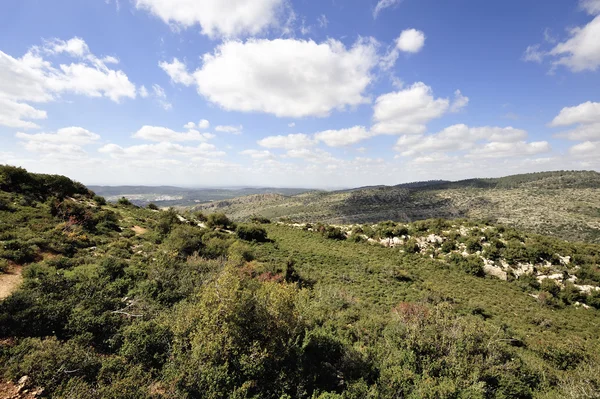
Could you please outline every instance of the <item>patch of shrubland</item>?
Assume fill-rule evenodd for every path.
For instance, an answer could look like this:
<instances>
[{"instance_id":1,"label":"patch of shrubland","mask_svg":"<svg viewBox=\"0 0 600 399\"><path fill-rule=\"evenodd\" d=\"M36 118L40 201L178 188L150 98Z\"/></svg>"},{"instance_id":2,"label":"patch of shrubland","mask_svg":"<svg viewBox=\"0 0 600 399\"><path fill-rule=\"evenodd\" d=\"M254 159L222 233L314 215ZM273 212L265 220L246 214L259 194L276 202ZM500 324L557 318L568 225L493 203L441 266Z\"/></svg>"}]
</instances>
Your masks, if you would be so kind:
<instances>
[{"instance_id":1,"label":"patch of shrubland","mask_svg":"<svg viewBox=\"0 0 600 399\"><path fill-rule=\"evenodd\" d=\"M571 397L600 390L598 311L565 305L584 302L576 285L598 285L598 246L563 242L488 223L436 219L410 223L389 222L348 226L319 223L287 225L256 217L246 223L235 223L225 214L146 209L125 202L109 204L89 193L45 196L20 186L0 190L7 206L0 210L0 265L18 262L25 267L22 287L0 303L0 378L16 380L27 374L30 387L44 387L44 396L60 398L324 398L453 397L496 398ZM548 277L562 271L561 281L527 273L506 281L481 275L484 260L505 261L512 267L530 260Z\"/></svg>"}]
</instances>

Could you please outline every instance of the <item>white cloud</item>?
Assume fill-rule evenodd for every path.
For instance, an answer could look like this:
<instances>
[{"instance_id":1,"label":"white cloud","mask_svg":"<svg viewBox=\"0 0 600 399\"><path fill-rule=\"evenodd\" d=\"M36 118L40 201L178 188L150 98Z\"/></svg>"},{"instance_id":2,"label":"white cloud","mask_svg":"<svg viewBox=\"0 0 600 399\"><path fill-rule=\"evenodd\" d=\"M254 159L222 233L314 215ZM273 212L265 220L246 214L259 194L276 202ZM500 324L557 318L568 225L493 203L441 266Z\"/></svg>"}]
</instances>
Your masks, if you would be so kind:
<instances>
[{"instance_id":1,"label":"white cloud","mask_svg":"<svg viewBox=\"0 0 600 399\"><path fill-rule=\"evenodd\" d=\"M139 89L138 91L139 95L143 98L147 98L149 95L149 93L145 86L142 85Z\"/></svg>"},{"instance_id":2,"label":"white cloud","mask_svg":"<svg viewBox=\"0 0 600 399\"><path fill-rule=\"evenodd\" d=\"M210 127L210 123L208 120L204 119L203 119L199 121L197 127L199 128L197 129L203 130L207 129Z\"/></svg>"},{"instance_id":3,"label":"white cloud","mask_svg":"<svg viewBox=\"0 0 600 399\"><path fill-rule=\"evenodd\" d=\"M583 27L577 27L570 30L570 37L567 41L557 44L549 53L549 55L560 57L554 61L554 65L564 65L572 71L577 72L588 70L593 71L597 70L600 65L600 40L597 39L600 37L600 15Z\"/></svg>"},{"instance_id":4,"label":"white cloud","mask_svg":"<svg viewBox=\"0 0 600 399\"><path fill-rule=\"evenodd\" d=\"M483 141L487 141L494 144L495 148L500 148L502 143L513 144L523 141L527 136L526 131L509 127L504 128L487 126L483 127L472 127L462 124L458 124L446 128L438 133L430 135L405 135L399 138L394 148L404 156L414 156L418 154L428 156L432 152L446 152L463 151L475 149Z\"/></svg>"},{"instance_id":5,"label":"white cloud","mask_svg":"<svg viewBox=\"0 0 600 399\"><path fill-rule=\"evenodd\" d=\"M540 50L540 46L539 44L537 45L531 45L527 47L525 52L523 55L523 59L524 61L541 63L546 53Z\"/></svg>"},{"instance_id":6,"label":"white cloud","mask_svg":"<svg viewBox=\"0 0 600 399\"><path fill-rule=\"evenodd\" d=\"M14 128L31 129L40 127L35 123L30 121L31 119L38 120L47 118L47 111L39 110L25 103L20 103L7 99L0 98L0 126L4 126Z\"/></svg>"},{"instance_id":7,"label":"white cloud","mask_svg":"<svg viewBox=\"0 0 600 399\"><path fill-rule=\"evenodd\" d=\"M247 150L241 151L240 154L243 155L249 156L253 159L273 159L275 156L270 151L266 150L259 150L249 149Z\"/></svg>"},{"instance_id":8,"label":"white cloud","mask_svg":"<svg viewBox=\"0 0 600 399\"><path fill-rule=\"evenodd\" d=\"M154 96L157 100L160 105L163 109L168 110L172 109L172 104L167 101L167 97L165 92L163 88L159 85L155 84L151 87L153 87Z\"/></svg>"},{"instance_id":9,"label":"white cloud","mask_svg":"<svg viewBox=\"0 0 600 399\"><path fill-rule=\"evenodd\" d=\"M595 15L600 14L600 0L580 0L580 5L587 13L591 15Z\"/></svg>"},{"instance_id":10,"label":"white cloud","mask_svg":"<svg viewBox=\"0 0 600 399\"><path fill-rule=\"evenodd\" d=\"M203 142L216 137L212 134L208 133L201 133L195 130L190 130L187 132L177 132L164 127L150 126L145 125L131 137L135 138L158 142L172 142L195 141L199 141Z\"/></svg>"},{"instance_id":11,"label":"white cloud","mask_svg":"<svg viewBox=\"0 0 600 399\"><path fill-rule=\"evenodd\" d=\"M182 145L168 142L162 142L155 144L136 145L128 147L123 147L112 143L101 147L98 151L116 158L126 157L135 158L141 158L147 160L156 157L176 156L187 157L195 156L198 157L216 157L225 155L225 152L217 151L214 145L206 143L202 143L195 147Z\"/></svg>"},{"instance_id":12,"label":"white cloud","mask_svg":"<svg viewBox=\"0 0 600 399\"><path fill-rule=\"evenodd\" d=\"M517 142L491 142L484 145L483 147L472 150L466 157L471 158L510 158L528 156L546 153L551 151L550 145L547 141L533 142L528 143L524 141Z\"/></svg>"},{"instance_id":13,"label":"white cloud","mask_svg":"<svg viewBox=\"0 0 600 399\"><path fill-rule=\"evenodd\" d=\"M83 57L89 54L89 48L83 39L76 37L67 41L55 40L50 41L48 46L48 51L55 53L66 53L72 56L79 57Z\"/></svg>"},{"instance_id":14,"label":"white cloud","mask_svg":"<svg viewBox=\"0 0 600 399\"><path fill-rule=\"evenodd\" d=\"M196 124L193 122L189 122L184 125L184 128L189 129L194 129L196 128Z\"/></svg>"},{"instance_id":15,"label":"white cloud","mask_svg":"<svg viewBox=\"0 0 600 399\"><path fill-rule=\"evenodd\" d=\"M297 148L295 149L289 149L284 156L285 158L302 159L308 162L314 163L327 164L331 167L336 165L333 165L341 161L335 158L329 153L320 149Z\"/></svg>"},{"instance_id":16,"label":"white cloud","mask_svg":"<svg viewBox=\"0 0 600 399\"><path fill-rule=\"evenodd\" d=\"M432 120L440 117L450 110L457 111L466 105L469 100L457 91L455 95L455 101L452 107L448 98L434 98L430 87L420 81L405 89L378 97L374 106L374 125L371 130L376 134L420 134L426 130L426 124Z\"/></svg>"},{"instance_id":17,"label":"white cloud","mask_svg":"<svg viewBox=\"0 0 600 399\"><path fill-rule=\"evenodd\" d=\"M424 46L426 37L423 32L415 29L408 29L401 32L400 36L396 39L396 47L401 51L412 53L416 53L420 51Z\"/></svg>"},{"instance_id":18,"label":"white cloud","mask_svg":"<svg viewBox=\"0 0 600 399\"><path fill-rule=\"evenodd\" d=\"M597 157L600 152L600 141L588 141L572 146L569 151L571 155L579 157Z\"/></svg>"},{"instance_id":19,"label":"white cloud","mask_svg":"<svg viewBox=\"0 0 600 399\"><path fill-rule=\"evenodd\" d=\"M296 126L297 125L293 122L292 122L288 124L288 127L292 128Z\"/></svg>"},{"instance_id":20,"label":"white cloud","mask_svg":"<svg viewBox=\"0 0 600 399\"><path fill-rule=\"evenodd\" d=\"M377 18L380 12L387 8L394 7L398 5L403 1L401 0L379 0L373 12L373 18Z\"/></svg>"},{"instance_id":21,"label":"white cloud","mask_svg":"<svg viewBox=\"0 0 600 399\"><path fill-rule=\"evenodd\" d=\"M339 41L329 40L320 44L310 41L292 39L258 40L253 39L245 42L229 41L218 46L213 54L204 54L202 67L190 74L182 63L176 59L171 63L161 63L161 67L167 72L173 81L187 85L195 81L199 93L226 110L269 113L281 117L328 116L332 110L341 110L369 102L363 93L372 80L371 71L378 63L377 44L372 40L360 40L351 48L347 48Z\"/></svg>"},{"instance_id":22,"label":"white cloud","mask_svg":"<svg viewBox=\"0 0 600 399\"><path fill-rule=\"evenodd\" d=\"M84 95L90 97L106 97L116 102L124 98L136 98L136 89L123 71L110 69L103 61L91 53L83 40L76 37L66 42L55 39L46 43L44 47L32 47L22 58L15 58L5 53L0 51L0 98L16 101L45 102L54 100L63 93L70 93ZM52 62L44 58L45 55L52 55L62 53L75 58L79 61L68 64L61 64L57 67L53 66Z\"/></svg>"},{"instance_id":23,"label":"white cloud","mask_svg":"<svg viewBox=\"0 0 600 399\"><path fill-rule=\"evenodd\" d=\"M327 28L329 22L325 14L323 14L317 18L317 21L320 27L323 28Z\"/></svg>"},{"instance_id":24,"label":"white cloud","mask_svg":"<svg viewBox=\"0 0 600 399\"><path fill-rule=\"evenodd\" d=\"M600 123L594 123L590 124L581 125L572 130L565 132L560 133L555 136L557 137L564 138L575 141L579 141L600 140Z\"/></svg>"},{"instance_id":25,"label":"white cloud","mask_svg":"<svg viewBox=\"0 0 600 399\"><path fill-rule=\"evenodd\" d=\"M551 127L563 126L567 126L575 124L587 124L600 122L600 103L588 101L588 102L583 103L576 106L563 108L550 124Z\"/></svg>"},{"instance_id":26,"label":"white cloud","mask_svg":"<svg viewBox=\"0 0 600 399\"><path fill-rule=\"evenodd\" d=\"M20 140L20 144L24 147L26 151L53 156L72 158L80 158L86 154L82 146L91 144L100 139L100 136L85 129L80 127L68 127L57 130L55 133L46 133L30 134L19 132L14 136Z\"/></svg>"},{"instance_id":27,"label":"white cloud","mask_svg":"<svg viewBox=\"0 0 600 399\"><path fill-rule=\"evenodd\" d=\"M172 82L182 84L188 86L192 85L195 81L193 76L188 73L186 65L175 57L171 63L165 61L159 62L159 67L165 71L171 79Z\"/></svg>"},{"instance_id":28,"label":"white cloud","mask_svg":"<svg viewBox=\"0 0 600 399\"><path fill-rule=\"evenodd\" d=\"M237 135L241 134L243 130L243 125L235 126L220 125L215 127L215 131L224 133L228 133Z\"/></svg>"},{"instance_id":29,"label":"white cloud","mask_svg":"<svg viewBox=\"0 0 600 399\"><path fill-rule=\"evenodd\" d=\"M351 128L338 130L330 130L319 132L314 135L315 140L322 142L331 147L339 147L354 144L371 137L370 132L363 126L356 126Z\"/></svg>"},{"instance_id":30,"label":"white cloud","mask_svg":"<svg viewBox=\"0 0 600 399\"><path fill-rule=\"evenodd\" d=\"M196 24L200 25L202 33L212 38L223 37L256 36L269 28L278 26L278 19L284 11L285 1L280 0L141 0L135 0L136 7L148 11L168 24L184 28L188 28Z\"/></svg>"},{"instance_id":31,"label":"white cloud","mask_svg":"<svg viewBox=\"0 0 600 399\"><path fill-rule=\"evenodd\" d=\"M90 144L100 139L99 135L80 127L68 127L57 130L55 133L45 133L29 134L20 132L15 135L16 138L29 142L61 144L84 145Z\"/></svg>"},{"instance_id":32,"label":"white cloud","mask_svg":"<svg viewBox=\"0 0 600 399\"><path fill-rule=\"evenodd\" d=\"M469 97L463 96L460 90L456 90L454 94L455 96L454 100L450 107L450 112L457 112L461 110L468 105L469 101Z\"/></svg>"},{"instance_id":33,"label":"white cloud","mask_svg":"<svg viewBox=\"0 0 600 399\"><path fill-rule=\"evenodd\" d=\"M309 136L305 134L290 134L286 136L281 135L275 136L269 136L262 139L257 142L260 146L267 148L280 148L289 150L305 148L315 145L315 141Z\"/></svg>"}]
</instances>

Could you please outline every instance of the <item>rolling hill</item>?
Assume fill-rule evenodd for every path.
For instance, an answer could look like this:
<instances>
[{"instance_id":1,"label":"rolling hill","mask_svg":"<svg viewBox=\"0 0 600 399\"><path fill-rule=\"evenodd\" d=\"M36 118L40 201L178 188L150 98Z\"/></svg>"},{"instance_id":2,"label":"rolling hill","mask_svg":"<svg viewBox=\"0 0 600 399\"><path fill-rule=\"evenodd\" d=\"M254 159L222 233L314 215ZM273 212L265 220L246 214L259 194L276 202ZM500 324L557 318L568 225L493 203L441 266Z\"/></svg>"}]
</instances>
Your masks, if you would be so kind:
<instances>
[{"instance_id":1,"label":"rolling hill","mask_svg":"<svg viewBox=\"0 0 600 399\"><path fill-rule=\"evenodd\" d=\"M457 218L488 219L534 232L551 235L574 241L600 242L600 173L585 171L560 171L518 175L492 179L472 179L454 182L437 181L412 183L395 186L382 186L330 192L309 192L291 196L277 195L255 195L198 205L192 209L209 212L220 211L236 219L245 220L254 214L270 218L288 218L302 222L321 222L337 224L367 223L388 220L407 222L432 218L453 219Z\"/></svg>"}]
</instances>

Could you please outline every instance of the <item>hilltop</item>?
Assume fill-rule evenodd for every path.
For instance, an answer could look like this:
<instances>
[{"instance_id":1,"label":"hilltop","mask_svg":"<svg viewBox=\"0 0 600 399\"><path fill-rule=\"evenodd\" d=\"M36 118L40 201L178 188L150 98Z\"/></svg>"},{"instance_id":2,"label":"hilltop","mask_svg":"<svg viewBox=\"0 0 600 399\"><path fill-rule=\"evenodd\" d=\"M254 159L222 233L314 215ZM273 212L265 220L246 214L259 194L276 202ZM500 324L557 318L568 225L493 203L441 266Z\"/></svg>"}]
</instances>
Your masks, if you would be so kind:
<instances>
[{"instance_id":1,"label":"hilltop","mask_svg":"<svg viewBox=\"0 0 600 399\"><path fill-rule=\"evenodd\" d=\"M600 242L600 173L589 171L562 171L518 175L492 179L472 179L454 182L438 181L403 184L396 186L381 186L330 192L310 192L292 196L246 197L197 205L194 209L209 211L219 210L236 219L246 220L253 215L259 215L269 218L287 218L302 222L319 222L338 224L371 223L389 220L408 222L433 218L455 219L462 218L494 221L538 233L551 235L574 241Z\"/></svg>"},{"instance_id":2,"label":"hilltop","mask_svg":"<svg viewBox=\"0 0 600 399\"><path fill-rule=\"evenodd\" d=\"M62 176L36 175L19 168L0 166L0 285L7 272L19 267L23 281L0 301L0 388L12 394L20 389L45 398L300 398L304 399L387 398L564 398L591 397L600 391L600 245L568 242L487 221L429 219L410 223L390 222L344 225L284 223L256 217L246 223L236 223L223 214L141 208L124 199L112 204L86 187ZM251 199L255 204L281 200L281 196L270 194Z\"/></svg>"}]
</instances>

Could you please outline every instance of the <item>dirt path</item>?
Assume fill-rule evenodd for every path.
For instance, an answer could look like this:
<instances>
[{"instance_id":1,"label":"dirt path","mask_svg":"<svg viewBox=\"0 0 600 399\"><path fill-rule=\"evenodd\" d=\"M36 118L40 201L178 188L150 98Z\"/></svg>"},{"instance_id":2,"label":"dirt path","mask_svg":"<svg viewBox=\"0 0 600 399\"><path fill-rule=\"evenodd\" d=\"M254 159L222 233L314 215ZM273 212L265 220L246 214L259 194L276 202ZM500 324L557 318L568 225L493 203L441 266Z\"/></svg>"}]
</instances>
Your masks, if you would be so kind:
<instances>
[{"instance_id":1,"label":"dirt path","mask_svg":"<svg viewBox=\"0 0 600 399\"><path fill-rule=\"evenodd\" d=\"M25 388L25 383L17 385L10 382L0 382L0 399L34 399L38 397L44 391L40 389L33 389L33 390Z\"/></svg>"},{"instance_id":2,"label":"dirt path","mask_svg":"<svg viewBox=\"0 0 600 399\"><path fill-rule=\"evenodd\" d=\"M145 234L148 230L147 229L140 226L135 226L131 228L138 236L141 235Z\"/></svg>"},{"instance_id":3,"label":"dirt path","mask_svg":"<svg viewBox=\"0 0 600 399\"><path fill-rule=\"evenodd\" d=\"M18 288L22 281L22 272L23 266L14 266L6 273L0 274L0 300L1 300L7 297Z\"/></svg>"}]
</instances>

